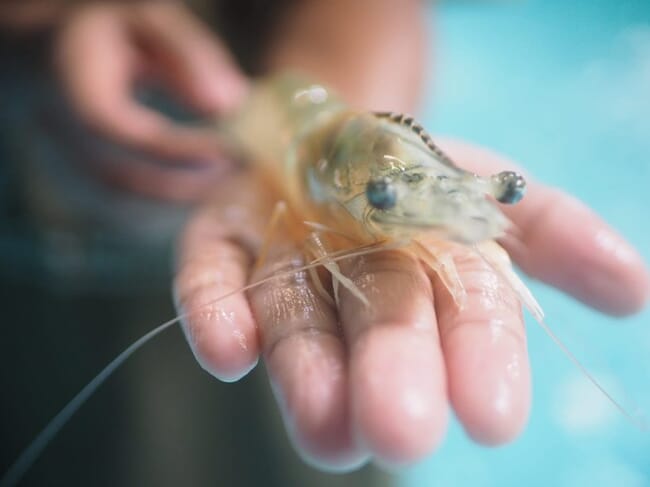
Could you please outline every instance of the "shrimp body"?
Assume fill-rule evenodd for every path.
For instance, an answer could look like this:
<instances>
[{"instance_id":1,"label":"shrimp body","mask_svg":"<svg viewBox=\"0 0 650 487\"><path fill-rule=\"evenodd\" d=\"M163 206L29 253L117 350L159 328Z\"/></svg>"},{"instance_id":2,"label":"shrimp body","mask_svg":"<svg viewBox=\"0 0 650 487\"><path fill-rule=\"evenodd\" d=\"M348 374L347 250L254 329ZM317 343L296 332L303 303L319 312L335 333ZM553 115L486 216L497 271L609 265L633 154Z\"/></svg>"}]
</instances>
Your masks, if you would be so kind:
<instances>
[{"instance_id":1,"label":"shrimp body","mask_svg":"<svg viewBox=\"0 0 650 487\"><path fill-rule=\"evenodd\" d=\"M291 232L300 240L315 234L301 222L317 222L318 228L328 230L327 246L315 255L321 257L353 242L361 246L379 242L406 241L408 250L439 274L458 303L462 304L464 293L450 258L444 253L445 243L455 242L472 246L492 241L505 233L509 223L495 202L514 203L523 197L526 182L514 172L503 172L488 178L482 178L457 166L433 142L420 125L408 116L388 112L374 113L353 111L325 87L304 82L300 78L284 75L261 82L251 95L248 105L225 127L256 165L304 230ZM499 257L492 260L504 274L512 273ZM323 239L317 235L319 247Z\"/></svg>"}]
</instances>

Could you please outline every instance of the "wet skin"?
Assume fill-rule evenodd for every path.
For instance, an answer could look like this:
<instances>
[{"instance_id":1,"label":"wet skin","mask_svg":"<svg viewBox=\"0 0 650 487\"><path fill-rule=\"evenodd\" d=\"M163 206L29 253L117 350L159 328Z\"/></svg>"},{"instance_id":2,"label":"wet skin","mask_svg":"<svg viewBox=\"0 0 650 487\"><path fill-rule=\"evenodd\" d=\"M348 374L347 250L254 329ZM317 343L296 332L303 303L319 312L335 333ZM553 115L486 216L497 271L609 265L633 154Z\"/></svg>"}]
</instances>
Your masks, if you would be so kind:
<instances>
[{"instance_id":1,"label":"wet skin","mask_svg":"<svg viewBox=\"0 0 650 487\"><path fill-rule=\"evenodd\" d=\"M371 304L370 310L343 289L338 310L321 297L305 273L280 279L205 308L189 317L184 324L192 347L201 365L218 379L233 381L243 376L263 357L289 432L302 456L323 468L349 469L370 458L393 465L414 461L433 451L443 438L451 405L470 436L480 443L494 445L510 441L523 430L529 413L531 388L522 311L516 296L480 258L470 255L459 246L453 250L455 262L468 293L467 306L460 312L437 276L426 274L418 262L397 251L387 251L341 262L342 270L365 292ZM503 242L515 262L530 275L555 286L603 312L621 316L642 309L650 292L650 278L639 255L583 204L557 190L532 182L523 202L504 209L520 231L520 243ZM212 199L191 219L180 241L176 289L180 311L187 312L255 279L297 266L302 259L300 250L278 238L264 267L253 272L254 248L260 241L272 203L244 172L217 188ZM510 162L490 152L456 141L438 141L461 166L486 175L514 167Z\"/></svg>"},{"instance_id":2,"label":"wet skin","mask_svg":"<svg viewBox=\"0 0 650 487\"><path fill-rule=\"evenodd\" d=\"M410 462L432 451L442 438L450 403L471 436L482 443L499 444L514 438L523 427L529 411L530 382L521 311L513 295L480 260L464 258L461 251L456 264L470 296L467 308L460 314L437 278L425 274L417 262L393 251L341 265L369 295L373 315L343 290L340 310L335 310L317 295L308 279L287 279L231 298L192 316L185 325L200 363L220 380L237 380L263 357L298 450L322 466L346 468L371 457L387 462ZM71 102L88 125L113 141L176 160L211 160L223 155L215 137L186 130L135 103L131 86L144 72L166 83L174 93L202 113L223 114L239 106L248 85L221 43L179 4L166 2L106 3L88 5L68 17L58 37L56 63ZM413 112L422 86L426 48L421 2L334 1L300 2L279 31L265 65L270 70L300 67L362 107ZM163 166L127 161L100 175L107 182L133 192L174 201L194 200L212 189L212 199L196 213L184 232L179 250L176 291L181 311L191 310L250 281L255 254L249 250L261 238L272 204L245 174L237 182L212 174L170 171ZM524 201L505 211L520 229L523 245L507 247L512 257L525 272L564 290L602 311L620 316L640 309L647 300L649 284L645 267L636 253L584 206L568 196L532 183ZM499 157L460 143L441 144L462 167L490 175L511 166ZM278 241L271 258L258 275L270 274L302 254Z\"/></svg>"}]
</instances>

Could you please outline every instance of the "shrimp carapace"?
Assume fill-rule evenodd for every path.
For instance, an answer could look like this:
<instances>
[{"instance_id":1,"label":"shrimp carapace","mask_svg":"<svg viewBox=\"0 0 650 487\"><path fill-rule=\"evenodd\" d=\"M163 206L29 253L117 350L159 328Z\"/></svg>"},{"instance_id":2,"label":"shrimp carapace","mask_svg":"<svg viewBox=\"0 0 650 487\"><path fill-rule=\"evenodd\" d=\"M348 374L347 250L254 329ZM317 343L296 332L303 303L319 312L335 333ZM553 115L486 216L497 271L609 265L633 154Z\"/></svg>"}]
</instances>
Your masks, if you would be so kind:
<instances>
[{"instance_id":1,"label":"shrimp carapace","mask_svg":"<svg viewBox=\"0 0 650 487\"><path fill-rule=\"evenodd\" d=\"M337 231L351 236L361 243L431 233L442 239L468 244L473 244L503 236L509 224L496 203L516 203L525 193L525 181L520 175L507 170L486 179L460 168L433 141L423 128L410 116L389 112L366 113L351 110L325 87L303 81L298 77L284 75L262 82L254 91L247 106L232 120L221 126L237 140L244 152L256 163L279 196L308 221L317 221Z\"/></svg>"}]
</instances>

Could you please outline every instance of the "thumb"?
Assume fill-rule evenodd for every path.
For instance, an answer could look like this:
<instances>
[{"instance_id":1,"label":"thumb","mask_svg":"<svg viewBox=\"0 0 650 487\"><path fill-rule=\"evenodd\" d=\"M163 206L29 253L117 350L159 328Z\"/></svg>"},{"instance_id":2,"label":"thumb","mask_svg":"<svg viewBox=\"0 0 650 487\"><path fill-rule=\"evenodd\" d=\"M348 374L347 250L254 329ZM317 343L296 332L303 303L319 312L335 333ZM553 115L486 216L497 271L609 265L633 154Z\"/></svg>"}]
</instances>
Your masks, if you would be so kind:
<instances>
[{"instance_id":1,"label":"thumb","mask_svg":"<svg viewBox=\"0 0 650 487\"><path fill-rule=\"evenodd\" d=\"M235 110L243 101L248 90L248 81L235 62L221 41L186 8L180 4L169 2L143 3L140 14L133 17L134 33L138 39L151 54L154 69L159 71L159 75L185 101L200 112L223 113Z\"/></svg>"}]
</instances>

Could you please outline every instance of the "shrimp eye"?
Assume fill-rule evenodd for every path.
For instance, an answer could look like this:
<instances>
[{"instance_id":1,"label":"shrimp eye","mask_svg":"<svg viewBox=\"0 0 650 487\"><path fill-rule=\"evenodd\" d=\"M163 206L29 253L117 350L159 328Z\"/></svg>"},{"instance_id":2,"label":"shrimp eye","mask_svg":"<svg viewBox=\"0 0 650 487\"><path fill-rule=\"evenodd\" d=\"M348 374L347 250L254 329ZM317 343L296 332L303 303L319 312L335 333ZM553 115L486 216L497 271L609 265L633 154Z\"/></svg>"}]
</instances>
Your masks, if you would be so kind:
<instances>
[{"instance_id":1,"label":"shrimp eye","mask_svg":"<svg viewBox=\"0 0 650 487\"><path fill-rule=\"evenodd\" d=\"M397 196L397 192L393 184L389 180L383 179L378 179L376 180L371 180L367 183L366 190L366 196L370 205L377 209L384 210L392 208L396 205Z\"/></svg>"},{"instance_id":2,"label":"shrimp eye","mask_svg":"<svg viewBox=\"0 0 650 487\"><path fill-rule=\"evenodd\" d=\"M500 202L506 204L514 204L521 200L524 195L526 187L526 183L523 177L516 172L508 171L504 171L493 176L492 178L495 185L495 198Z\"/></svg>"}]
</instances>

